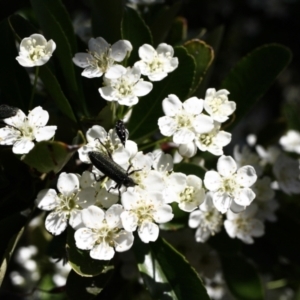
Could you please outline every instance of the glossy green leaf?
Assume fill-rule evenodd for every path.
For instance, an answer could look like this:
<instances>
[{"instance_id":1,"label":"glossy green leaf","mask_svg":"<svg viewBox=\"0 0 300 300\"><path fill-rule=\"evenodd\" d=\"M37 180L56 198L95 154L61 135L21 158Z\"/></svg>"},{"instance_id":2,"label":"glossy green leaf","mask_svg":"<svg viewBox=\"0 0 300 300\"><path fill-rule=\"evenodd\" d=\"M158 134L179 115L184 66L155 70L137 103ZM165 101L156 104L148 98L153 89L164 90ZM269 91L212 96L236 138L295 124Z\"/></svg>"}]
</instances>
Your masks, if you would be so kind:
<instances>
[{"instance_id":1,"label":"glossy green leaf","mask_svg":"<svg viewBox=\"0 0 300 300\"><path fill-rule=\"evenodd\" d=\"M196 272L182 255L163 239L159 238L154 242L145 244L140 241L136 241L134 245L134 251L138 262L138 266L144 281L151 295L155 299L169 299L178 300L182 299L197 300L209 300L209 298L205 288L199 276Z\"/></svg>"},{"instance_id":2,"label":"glossy green leaf","mask_svg":"<svg viewBox=\"0 0 300 300\"><path fill-rule=\"evenodd\" d=\"M138 12L134 9L130 7L126 7L124 11L123 20L122 19L121 30L122 38L130 41L133 47L130 57L127 64L132 65L139 60L138 51L139 47L146 43L152 45L152 38L150 30Z\"/></svg>"},{"instance_id":3,"label":"glossy green leaf","mask_svg":"<svg viewBox=\"0 0 300 300\"><path fill-rule=\"evenodd\" d=\"M108 267L109 261L99 260L92 259L90 256L89 251L85 250L81 250L76 247L74 236L75 231L69 226L67 233L67 242L66 249L67 253L68 261L70 265L75 272L81 276L86 277L91 277L96 276L104 272Z\"/></svg>"},{"instance_id":4,"label":"glossy green leaf","mask_svg":"<svg viewBox=\"0 0 300 300\"><path fill-rule=\"evenodd\" d=\"M0 251L0 287L3 280L10 260L13 254L15 247L23 232L23 227L27 219L19 213L11 215L4 219L0 220L0 236L1 240Z\"/></svg>"},{"instance_id":5,"label":"glossy green leaf","mask_svg":"<svg viewBox=\"0 0 300 300\"><path fill-rule=\"evenodd\" d=\"M222 267L225 280L230 291L237 299L242 300L264 300L264 294L262 284L257 272L253 266L242 257L238 256L221 256Z\"/></svg>"},{"instance_id":6,"label":"glossy green leaf","mask_svg":"<svg viewBox=\"0 0 300 300\"><path fill-rule=\"evenodd\" d=\"M164 116L162 109L162 100L170 94L174 94L178 96L181 101L184 101L188 95L193 81L195 66L194 60L183 47L175 47L175 52L174 56L178 57L179 65L177 69L171 73L164 79L153 84L153 89L149 94L144 97L141 97L138 104L134 106L133 111L128 128L129 130L131 139L142 137L150 132L154 132L159 129L157 123L159 117Z\"/></svg>"},{"instance_id":7,"label":"glossy green leaf","mask_svg":"<svg viewBox=\"0 0 300 300\"><path fill-rule=\"evenodd\" d=\"M192 93L198 88L204 77L214 58L214 52L211 46L207 45L205 42L200 40L195 39L187 42L184 45L190 55L194 58L196 65L195 74L195 78L193 84L191 93Z\"/></svg>"},{"instance_id":8,"label":"glossy green leaf","mask_svg":"<svg viewBox=\"0 0 300 300\"><path fill-rule=\"evenodd\" d=\"M163 6L162 8L157 14L153 20L150 25L150 27L153 37L153 42L154 46L156 46L160 43L164 42L164 41L168 34L170 29L171 29L173 22L182 5L181 1L176 1L173 5L169 7L167 6Z\"/></svg>"},{"instance_id":9,"label":"glossy green leaf","mask_svg":"<svg viewBox=\"0 0 300 300\"><path fill-rule=\"evenodd\" d=\"M101 274L97 276L91 277L83 277L79 275L73 270L69 273L66 284L66 293L69 300L86 299L84 300L94 299L97 295L101 293L107 282L111 277L113 272L113 268L107 268L107 270Z\"/></svg>"},{"instance_id":10,"label":"glossy green leaf","mask_svg":"<svg viewBox=\"0 0 300 300\"><path fill-rule=\"evenodd\" d=\"M236 65L222 83L221 88L226 89L230 92L229 99L235 101L237 106L236 113L236 119L234 123L236 125L252 107L257 100L265 93L277 77L286 67L290 63L292 55L289 49L279 44L269 44L256 49L241 60Z\"/></svg>"},{"instance_id":11,"label":"glossy green leaf","mask_svg":"<svg viewBox=\"0 0 300 300\"><path fill-rule=\"evenodd\" d=\"M24 67L20 66L16 59L16 57L18 54L16 47L15 39L9 24L8 19L2 21L0 25L0 33L2 38L5 43L5 47L0 47L0 54L3 59L2 59L0 71L0 79L1 101L2 102L19 108L26 112L28 108L31 91L31 86L28 74Z\"/></svg>"},{"instance_id":12,"label":"glossy green leaf","mask_svg":"<svg viewBox=\"0 0 300 300\"><path fill-rule=\"evenodd\" d=\"M77 52L76 41L72 24L70 17L64 6L60 0L31 0L32 6L35 12L40 25L47 39L52 39L56 42L57 47L52 56L57 57L59 63L59 67L62 72L63 78L67 86L67 93L72 101L72 104L77 106L81 105L80 109L84 109L85 105L82 90L81 83L75 72L75 67L72 60L73 56Z\"/></svg>"},{"instance_id":13,"label":"glossy green leaf","mask_svg":"<svg viewBox=\"0 0 300 300\"><path fill-rule=\"evenodd\" d=\"M79 149L81 145L77 145L73 146L60 142L56 141L43 141L36 144L34 148L26 155L23 161L31 167L42 173L47 173L52 171L57 174L64 166L75 152Z\"/></svg>"},{"instance_id":14,"label":"glossy green leaf","mask_svg":"<svg viewBox=\"0 0 300 300\"><path fill-rule=\"evenodd\" d=\"M62 90L58 81L50 69L47 65L43 65L40 69L39 73L40 77L44 84L47 91L51 96L56 105L56 106L62 113L73 121L76 122L76 118L74 114L71 106L63 91Z\"/></svg>"},{"instance_id":15,"label":"glossy green leaf","mask_svg":"<svg viewBox=\"0 0 300 300\"><path fill-rule=\"evenodd\" d=\"M121 24L123 13L124 6L122 0L112 0L108 1L98 0L92 0L92 8L91 6L92 14L92 28L94 37L103 37L108 43L112 44L116 42L121 39Z\"/></svg>"}]
</instances>

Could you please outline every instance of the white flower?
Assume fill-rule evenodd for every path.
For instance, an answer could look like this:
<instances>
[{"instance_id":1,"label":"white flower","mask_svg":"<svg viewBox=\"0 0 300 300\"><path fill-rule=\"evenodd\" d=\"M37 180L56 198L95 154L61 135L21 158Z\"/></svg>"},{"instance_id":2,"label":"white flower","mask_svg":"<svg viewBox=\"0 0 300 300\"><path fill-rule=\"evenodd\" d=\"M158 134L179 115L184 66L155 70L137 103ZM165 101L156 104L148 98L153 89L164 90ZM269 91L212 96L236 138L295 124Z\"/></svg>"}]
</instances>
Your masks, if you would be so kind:
<instances>
[{"instance_id":1,"label":"white flower","mask_svg":"<svg viewBox=\"0 0 300 300\"><path fill-rule=\"evenodd\" d=\"M149 80L154 81L159 81L166 77L168 74L176 69L178 65L178 58L173 57L174 53L173 47L164 43L158 45L156 51L150 44L145 44L139 48L139 57L142 59L134 64L139 67L143 75L148 76Z\"/></svg>"},{"instance_id":2,"label":"white flower","mask_svg":"<svg viewBox=\"0 0 300 300\"><path fill-rule=\"evenodd\" d=\"M29 152L34 146L33 140L36 140L38 142L51 139L54 135L57 128L57 126L45 126L49 120L49 116L48 112L44 110L39 106L29 112L28 117L19 109L15 116L2 120L8 125L10 125L0 129L0 145L13 145L12 151L16 154L25 154Z\"/></svg>"},{"instance_id":3,"label":"white flower","mask_svg":"<svg viewBox=\"0 0 300 300\"><path fill-rule=\"evenodd\" d=\"M299 132L295 130L290 130L285 134L287 135L282 136L279 141L280 145L282 146L285 151L294 152L300 154L300 132Z\"/></svg>"},{"instance_id":4,"label":"white flower","mask_svg":"<svg viewBox=\"0 0 300 300\"><path fill-rule=\"evenodd\" d=\"M256 145L256 150L261 159L261 165L264 166L268 164L274 164L278 157L281 153L281 151L278 147L274 146L271 146L266 149L260 145Z\"/></svg>"},{"instance_id":5,"label":"white flower","mask_svg":"<svg viewBox=\"0 0 300 300\"><path fill-rule=\"evenodd\" d=\"M251 204L246 210L240 213L236 214L230 211L227 212L227 220L224 221L224 226L228 234L232 238L237 238L248 244L252 244L254 241L252 237L259 237L264 235L264 224L259 220L254 217L257 212L257 207L255 204Z\"/></svg>"},{"instance_id":6,"label":"white flower","mask_svg":"<svg viewBox=\"0 0 300 300\"><path fill-rule=\"evenodd\" d=\"M209 171L205 173L204 183L207 189L213 192L212 196L214 204L219 211L223 213L227 212L230 209L235 212L241 211L252 202L255 197L254 192L249 188L253 185L257 178L255 170L252 166L244 166L238 169L236 163L232 157L228 156L222 156L218 159L217 168L218 172L214 171Z\"/></svg>"},{"instance_id":7,"label":"white flower","mask_svg":"<svg viewBox=\"0 0 300 300\"><path fill-rule=\"evenodd\" d=\"M185 144L189 143L193 141L197 133L207 133L213 129L213 122L212 118L201 113L203 110L203 100L198 99L197 97L188 98L183 104L176 95L172 94L163 100L163 110L166 116L159 118L158 121L159 128L162 134L166 136L173 136L173 141L178 144Z\"/></svg>"},{"instance_id":8,"label":"white flower","mask_svg":"<svg viewBox=\"0 0 300 300\"><path fill-rule=\"evenodd\" d=\"M122 194L122 203L125 210L121 215L121 218L124 229L130 232L134 232L138 226L138 235L144 243L157 240L159 233L159 226L155 223L165 223L171 220L173 216L171 205L165 204L162 193L154 191L154 192L147 191L147 192L135 187L135 190L128 190Z\"/></svg>"},{"instance_id":9,"label":"white flower","mask_svg":"<svg viewBox=\"0 0 300 300\"><path fill-rule=\"evenodd\" d=\"M152 83L140 79L141 73L140 69L138 67L126 68L120 65L115 65L110 69L109 78L105 73L104 80L105 87L99 88L99 92L104 99L108 101L117 101L121 105L131 106L137 104L139 100L138 97L145 96L151 91L153 87Z\"/></svg>"},{"instance_id":10,"label":"white flower","mask_svg":"<svg viewBox=\"0 0 300 300\"><path fill-rule=\"evenodd\" d=\"M220 125L218 122L214 122L214 127L211 132L200 134L196 134L195 143L200 151L207 151L217 156L223 155L223 147L229 144L231 140L231 134L227 132L223 131L220 131Z\"/></svg>"},{"instance_id":11,"label":"white flower","mask_svg":"<svg viewBox=\"0 0 300 300\"><path fill-rule=\"evenodd\" d=\"M20 49L19 56L15 57L19 64L25 67L41 66L48 62L53 52L56 48L56 43L52 40L47 41L42 34L34 34L29 37L22 40L20 45Z\"/></svg>"},{"instance_id":12,"label":"white flower","mask_svg":"<svg viewBox=\"0 0 300 300\"><path fill-rule=\"evenodd\" d=\"M289 195L294 194L299 194L300 192L300 184L299 175L300 173L299 168L299 164L298 160L293 159L289 157L282 153L278 157L276 161L273 166L273 172L278 182L279 188L285 193Z\"/></svg>"},{"instance_id":13,"label":"white flower","mask_svg":"<svg viewBox=\"0 0 300 300\"><path fill-rule=\"evenodd\" d=\"M109 260L113 258L115 251L122 252L131 248L134 238L133 234L122 229L122 226L120 216L123 210L122 206L118 204L113 205L105 212L97 206L91 206L83 210L81 214L84 227L78 229L75 233L76 246L80 249L86 250L90 250L90 255L93 259L104 260Z\"/></svg>"},{"instance_id":14,"label":"white flower","mask_svg":"<svg viewBox=\"0 0 300 300\"><path fill-rule=\"evenodd\" d=\"M75 229L81 226L81 215L80 213L82 209L94 204L95 200L95 189L92 187L87 187L83 189L80 189L81 177L78 175L70 173L68 174L64 172L60 174L57 184L57 188L60 193L58 193L53 189L47 189L41 190L37 196L36 203L39 209L48 211L52 211L47 217L45 221L45 226L48 231L54 235L58 235L66 229L68 222ZM84 179L83 178L82 184L84 187Z\"/></svg>"},{"instance_id":15,"label":"white flower","mask_svg":"<svg viewBox=\"0 0 300 300\"><path fill-rule=\"evenodd\" d=\"M221 230L222 223L223 219L221 214L215 207L212 200L212 193L208 192L203 203L199 206L199 210L194 211L190 214L189 219L189 227L193 228L197 228L195 235L196 241L202 243L206 242L211 235L213 235Z\"/></svg>"},{"instance_id":16,"label":"white flower","mask_svg":"<svg viewBox=\"0 0 300 300\"><path fill-rule=\"evenodd\" d=\"M111 46L101 37L95 38L91 38L88 43L89 48L88 53L77 53L73 59L73 61L78 67L85 68L81 75L88 78L100 77L104 73L108 73L105 75L109 77L109 72L110 68L114 65L115 61L120 63L126 57L127 53L132 51L132 46L130 42L126 40L120 40Z\"/></svg>"},{"instance_id":17,"label":"white flower","mask_svg":"<svg viewBox=\"0 0 300 300\"><path fill-rule=\"evenodd\" d=\"M211 88L206 91L206 93L204 103L204 108L209 115L216 121L222 123L228 120L228 116L232 114L235 111L236 107L236 103L233 101L228 101L228 97L229 91L223 89L216 92L215 88Z\"/></svg>"}]
</instances>

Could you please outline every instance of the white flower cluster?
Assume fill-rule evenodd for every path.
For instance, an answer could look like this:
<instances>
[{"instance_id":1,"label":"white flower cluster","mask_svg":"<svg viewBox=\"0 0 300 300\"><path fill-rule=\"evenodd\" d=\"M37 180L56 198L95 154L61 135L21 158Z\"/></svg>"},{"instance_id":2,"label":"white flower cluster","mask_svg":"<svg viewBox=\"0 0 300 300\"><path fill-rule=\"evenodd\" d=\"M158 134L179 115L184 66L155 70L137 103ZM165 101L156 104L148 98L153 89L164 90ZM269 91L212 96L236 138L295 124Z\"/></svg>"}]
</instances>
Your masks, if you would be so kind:
<instances>
[{"instance_id":1,"label":"white flower cluster","mask_svg":"<svg viewBox=\"0 0 300 300\"><path fill-rule=\"evenodd\" d=\"M162 135L169 136L173 136L173 142L179 145L179 152L182 156L191 157L195 155L198 149L202 151L207 151L218 156L223 154L223 147L229 144L231 140L231 134L227 132L220 130L222 123L228 120L230 115L235 111L236 106L235 102L227 100L229 92L225 90L216 91L213 87L206 91L205 100L194 97L188 99L183 103L179 100L177 96L172 94L163 100L163 110L166 116L159 118L158 125ZM205 110L207 114L202 113Z\"/></svg>"},{"instance_id":2,"label":"white flower cluster","mask_svg":"<svg viewBox=\"0 0 300 300\"><path fill-rule=\"evenodd\" d=\"M156 50L150 45L145 44L139 48L139 55L141 60L135 63L133 67L125 67L118 63L122 62L132 51L132 46L130 42L126 40L120 40L111 46L101 37L90 39L88 46L89 48L88 53L77 53L72 61L78 66L84 68L82 76L89 78L99 77L103 75L103 80L104 86L98 89L101 97L108 101L117 101L120 105L131 106L138 103L139 97L147 95L153 89L153 83L142 80L141 75L148 76L149 80L154 81L162 80L169 73L176 69L178 65L178 59L173 57L174 51L171 46L163 43L159 45Z\"/></svg>"},{"instance_id":3,"label":"white flower cluster","mask_svg":"<svg viewBox=\"0 0 300 300\"><path fill-rule=\"evenodd\" d=\"M120 189L121 198L119 203L118 191L113 188L116 184L112 179L103 178L105 174L93 167L93 173L86 171L81 175L62 173L59 177L57 185L58 193L53 189L41 190L36 199L37 206L41 209L51 211L46 220L46 229L53 234L57 235L64 231L68 224L75 229L75 238L77 247L84 250L90 250L90 256L95 259L110 260L116 251L120 252L128 250L133 244L133 232L137 230L139 237L146 243L157 240L159 233L159 224L169 222L173 217L172 209L169 203L176 202L183 211L191 212L204 202L205 195L201 179L193 175L186 176L185 174L172 171L173 167L172 157L168 154L158 153L152 153L144 154L138 151L137 146L133 141L127 140L124 147L114 129L107 133L101 126L95 125L87 131L86 136L88 143L79 150L79 157L83 163L90 163L88 152L97 151L103 155L110 155L115 162L126 171L130 165L134 172L129 175L137 186ZM100 182L95 180L100 175Z\"/></svg>"}]
</instances>

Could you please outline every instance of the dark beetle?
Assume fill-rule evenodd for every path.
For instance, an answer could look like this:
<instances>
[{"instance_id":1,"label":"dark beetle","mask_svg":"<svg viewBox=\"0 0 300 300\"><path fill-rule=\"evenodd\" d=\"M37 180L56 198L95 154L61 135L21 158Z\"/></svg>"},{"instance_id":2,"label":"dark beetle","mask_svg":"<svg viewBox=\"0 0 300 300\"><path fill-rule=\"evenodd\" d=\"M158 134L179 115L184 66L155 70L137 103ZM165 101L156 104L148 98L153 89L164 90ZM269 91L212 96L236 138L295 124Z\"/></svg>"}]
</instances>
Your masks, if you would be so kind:
<instances>
[{"instance_id":1,"label":"dark beetle","mask_svg":"<svg viewBox=\"0 0 300 300\"><path fill-rule=\"evenodd\" d=\"M9 118L16 115L19 109L15 107L9 106L5 104L1 104L3 105L0 105L0 119L4 119Z\"/></svg>"},{"instance_id":2,"label":"dark beetle","mask_svg":"<svg viewBox=\"0 0 300 300\"><path fill-rule=\"evenodd\" d=\"M125 146L126 140L128 136L128 131L125 126L124 122L121 120L117 120L115 127L116 132L122 144Z\"/></svg>"},{"instance_id":3,"label":"dark beetle","mask_svg":"<svg viewBox=\"0 0 300 300\"><path fill-rule=\"evenodd\" d=\"M93 165L106 176L110 178L116 182L115 188L114 186L113 189L120 189L123 184L126 187L132 187L136 185L138 185L128 176L134 172L134 171L128 173L130 166L129 167L127 171L126 171L109 157L108 155L105 155L99 152L93 151L89 151L88 155Z\"/></svg>"}]
</instances>

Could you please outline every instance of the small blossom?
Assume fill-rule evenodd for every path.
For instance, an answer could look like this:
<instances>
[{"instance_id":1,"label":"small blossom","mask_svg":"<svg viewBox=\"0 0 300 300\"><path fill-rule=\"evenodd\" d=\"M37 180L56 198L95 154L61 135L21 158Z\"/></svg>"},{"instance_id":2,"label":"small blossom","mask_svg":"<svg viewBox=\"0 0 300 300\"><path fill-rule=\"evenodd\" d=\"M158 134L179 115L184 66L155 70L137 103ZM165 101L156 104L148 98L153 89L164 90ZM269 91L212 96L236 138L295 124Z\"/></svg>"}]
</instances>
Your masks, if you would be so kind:
<instances>
[{"instance_id":1,"label":"small blossom","mask_svg":"<svg viewBox=\"0 0 300 300\"><path fill-rule=\"evenodd\" d=\"M289 195L294 194L300 194L300 182L299 177L300 173L299 168L299 164L298 160L293 159L289 157L282 153L278 157L276 161L273 166L273 172L277 180L280 189L285 193Z\"/></svg>"},{"instance_id":2,"label":"small blossom","mask_svg":"<svg viewBox=\"0 0 300 300\"><path fill-rule=\"evenodd\" d=\"M189 219L189 227L193 228L197 228L195 235L196 241L202 243L206 242L211 235L213 235L221 230L222 222L223 224L223 219L221 214L215 207L212 200L212 195L210 191L206 196L204 202L199 206L199 210L194 211L190 214Z\"/></svg>"},{"instance_id":3,"label":"small blossom","mask_svg":"<svg viewBox=\"0 0 300 300\"><path fill-rule=\"evenodd\" d=\"M100 208L93 205L83 210L81 214L84 227L78 229L75 233L76 246L80 249L86 250L90 250L90 255L93 259L104 260L109 260L113 258L115 251L120 252L124 252L131 248L134 240L133 234L122 229L122 223L121 225L120 215L123 211L122 205L114 204L105 212Z\"/></svg>"},{"instance_id":4,"label":"small blossom","mask_svg":"<svg viewBox=\"0 0 300 300\"><path fill-rule=\"evenodd\" d=\"M156 51L150 44L145 44L139 48L139 56L141 60L135 63L135 66L139 67L143 75L148 76L149 80L154 81L159 81L166 77L168 74L176 69L178 65L178 58L173 57L174 53L173 47L164 43L158 45Z\"/></svg>"},{"instance_id":5,"label":"small blossom","mask_svg":"<svg viewBox=\"0 0 300 300\"><path fill-rule=\"evenodd\" d=\"M209 171L205 173L204 183L207 189L212 192L212 196L214 204L219 211L223 213L227 212L230 209L235 212L242 211L252 202L255 197L255 193L249 188L253 185L257 178L255 170L252 166L244 166L238 169L236 163L232 157L228 156L222 156L218 159L217 168L218 172L214 171Z\"/></svg>"},{"instance_id":6,"label":"small blossom","mask_svg":"<svg viewBox=\"0 0 300 300\"><path fill-rule=\"evenodd\" d=\"M97 38L91 38L88 43L89 48L88 53L77 53L73 59L73 62L78 66L85 69L84 70L81 75L88 78L101 77L105 72L109 78L109 71L112 66L117 62L123 61L127 54L132 51L132 46L130 42L126 40L120 40L111 46L101 37Z\"/></svg>"},{"instance_id":7,"label":"small blossom","mask_svg":"<svg viewBox=\"0 0 300 300\"><path fill-rule=\"evenodd\" d=\"M282 136L279 141L280 145L282 146L285 151L294 152L300 154L300 132L299 132L295 130L290 130L285 134L287 135Z\"/></svg>"},{"instance_id":8,"label":"small blossom","mask_svg":"<svg viewBox=\"0 0 300 300\"><path fill-rule=\"evenodd\" d=\"M56 48L56 43L52 40L47 41L42 34L34 34L29 37L22 40L20 45L20 49L19 56L15 57L19 64L25 67L41 66L48 62L53 53Z\"/></svg>"},{"instance_id":9,"label":"small blossom","mask_svg":"<svg viewBox=\"0 0 300 300\"><path fill-rule=\"evenodd\" d=\"M40 191L36 198L37 207L43 210L52 211L47 217L45 222L45 226L48 231L54 235L59 235L66 229L68 222L75 229L81 225L81 210L95 203L95 189L92 187L88 187L81 189L80 187L85 185L85 178L83 178L78 175L70 173L68 174L64 172L60 174L57 184L58 193L53 189L45 189Z\"/></svg>"},{"instance_id":10,"label":"small blossom","mask_svg":"<svg viewBox=\"0 0 300 300\"><path fill-rule=\"evenodd\" d=\"M45 126L49 119L49 115L47 111L38 106L28 113L28 118L20 109L15 116L3 120L8 126L0 129L0 145L13 145L12 151L16 154L25 154L29 152L34 146L33 140L36 140L38 142L51 139L54 135L57 128L57 126Z\"/></svg>"},{"instance_id":11,"label":"small blossom","mask_svg":"<svg viewBox=\"0 0 300 300\"><path fill-rule=\"evenodd\" d=\"M252 244L254 242L253 237L259 237L264 235L264 224L254 216L257 212L257 207L255 204L251 204L246 210L240 213L236 214L231 211L227 211L227 220L224 221L224 226L228 234L232 238L237 238L248 244Z\"/></svg>"},{"instance_id":12,"label":"small blossom","mask_svg":"<svg viewBox=\"0 0 300 300\"><path fill-rule=\"evenodd\" d=\"M217 156L223 155L223 147L229 144L231 140L231 134L227 132L223 131L220 131L220 125L218 122L214 122L214 126L212 130L210 132L201 134L196 134L195 143L200 151L207 151Z\"/></svg>"},{"instance_id":13,"label":"small blossom","mask_svg":"<svg viewBox=\"0 0 300 300\"><path fill-rule=\"evenodd\" d=\"M128 67L127 69L120 65L116 65L110 68L110 78L106 74L104 77L104 87L99 88L99 92L104 99L108 101L117 101L121 105L131 106L137 104L139 100L138 96L139 97L147 95L151 91L153 87L152 83L140 79L141 75L141 72L139 68L134 66L133 68Z\"/></svg>"},{"instance_id":14,"label":"small blossom","mask_svg":"<svg viewBox=\"0 0 300 300\"><path fill-rule=\"evenodd\" d=\"M213 278L209 278L205 277L204 279L205 287L210 298L215 300L219 300L224 299L224 297L226 294L226 287L225 282L221 273L217 272Z\"/></svg>"},{"instance_id":15,"label":"small blossom","mask_svg":"<svg viewBox=\"0 0 300 300\"><path fill-rule=\"evenodd\" d=\"M208 116L202 114L203 108L203 100L198 99L197 97L188 98L183 104L176 95L172 94L163 100L163 110L166 116L159 118L158 121L159 128L162 134L166 136L173 136L174 143L179 144L186 144L191 142L195 139L196 133L207 133L213 129L213 120Z\"/></svg>"},{"instance_id":16,"label":"small blossom","mask_svg":"<svg viewBox=\"0 0 300 300\"><path fill-rule=\"evenodd\" d=\"M233 101L228 101L228 96L229 92L228 91L224 89L217 91L213 88L209 88L206 92L204 103L204 108L209 115L216 121L222 123L228 120L228 116L232 114L235 111L236 107L236 103Z\"/></svg>"},{"instance_id":17,"label":"small blossom","mask_svg":"<svg viewBox=\"0 0 300 300\"><path fill-rule=\"evenodd\" d=\"M144 243L148 243L151 241L156 241L158 237L159 233L159 226L155 223L165 223L171 220L173 216L171 205L165 204L162 193L158 192L153 192L147 191L147 192L136 187L134 191L132 190L128 190L122 194L122 202L125 211L121 214L121 218L124 229L130 232L135 231L138 226L138 235Z\"/></svg>"}]
</instances>

